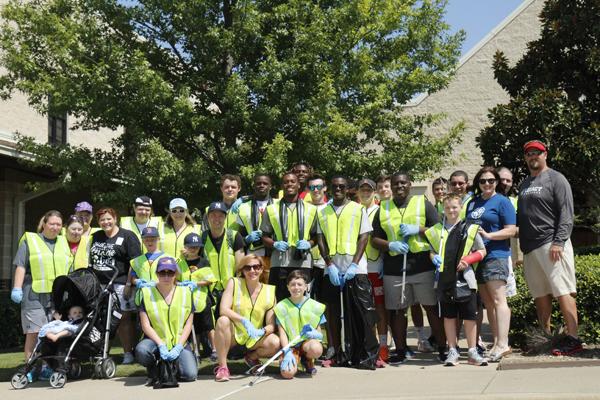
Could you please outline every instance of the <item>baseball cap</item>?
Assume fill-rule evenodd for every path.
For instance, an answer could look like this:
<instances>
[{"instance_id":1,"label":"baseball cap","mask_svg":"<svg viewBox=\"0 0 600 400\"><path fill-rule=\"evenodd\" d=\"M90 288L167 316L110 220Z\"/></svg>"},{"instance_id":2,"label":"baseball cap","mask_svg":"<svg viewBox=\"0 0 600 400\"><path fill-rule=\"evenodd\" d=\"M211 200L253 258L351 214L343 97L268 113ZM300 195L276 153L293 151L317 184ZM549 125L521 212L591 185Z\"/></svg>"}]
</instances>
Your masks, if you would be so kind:
<instances>
[{"instance_id":1,"label":"baseball cap","mask_svg":"<svg viewBox=\"0 0 600 400\"><path fill-rule=\"evenodd\" d=\"M359 188L364 185L368 185L369 186L374 190L376 189L376 185L374 181L368 178L363 178L358 182L358 186Z\"/></svg>"},{"instance_id":2,"label":"baseball cap","mask_svg":"<svg viewBox=\"0 0 600 400\"><path fill-rule=\"evenodd\" d=\"M158 231L156 227L146 227L142 230L141 235L142 238L151 237L159 237L159 235Z\"/></svg>"},{"instance_id":3,"label":"baseball cap","mask_svg":"<svg viewBox=\"0 0 600 400\"><path fill-rule=\"evenodd\" d=\"M530 149L537 149L543 152L546 152L546 147L544 143L539 140L533 140L526 142L523 147L524 151L526 152Z\"/></svg>"},{"instance_id":4,"label":"baseball cap","mask_svg":"<svg viewBox=\"0 0 600 400\"><path fill-rule=\"evenodd\" d=\"M135 199L134 204L137 205L141 206L152 207L152 201L150 197L146 196L140 196Z\"/></svg>"},{"instance_id":5,"label":"baseball cap","mask_svg":"<svg viewBox=\"0 0 600 400\"><path fill-rule=\"evenodd\" d=\"M75 212L87 211L88 212L93 213L93 209L91 204L85 201L84 201L76 204L75 208Z\"/></svg>"},{"instance_id":6,"label":"baseball cap","mask_svg":"<svg viewBox=\"0 0 600 400\"><path fill-rule=\"evenodd\" d=\"M220 211L226 214L227 214L228 211L223 202L214 202L210 204L207 214L213 211Z\"/></svg>"},{"instance_id":7,"label":"baseball cap","mask_svg":"<svg viewBox=\"0 0 600 400\"><path fill-rule=\"evenodd\" d=\"M159 259L156 270L157 273L163 271L171 271L176 272L177 270L176 260L171 257L164 257Z\"/></svg>"},{"instance_id":8,"label":"baseball cap","mask_svg":"<svg viewBox=\"0 0 600 400\"><path fill-rule=\"evenodd\" d=\"M185 200L181 198L175 198L171 200L169 204L169 209L171 210L175 208L179 207L183 208L187 210L188 208L187 204Z\"/></svg>"},{"instance_id":9,"label":"baseball cap","mask_svg":"<svg viewBox=\"0 0 600 400\"><path fill-rule=\"evenodd\" d=\"M201 242L201 237L197 234L193 232L188 234L187 234L184 239L184 246L193 247L202 247Z\"/></svg>"}]
</instances>

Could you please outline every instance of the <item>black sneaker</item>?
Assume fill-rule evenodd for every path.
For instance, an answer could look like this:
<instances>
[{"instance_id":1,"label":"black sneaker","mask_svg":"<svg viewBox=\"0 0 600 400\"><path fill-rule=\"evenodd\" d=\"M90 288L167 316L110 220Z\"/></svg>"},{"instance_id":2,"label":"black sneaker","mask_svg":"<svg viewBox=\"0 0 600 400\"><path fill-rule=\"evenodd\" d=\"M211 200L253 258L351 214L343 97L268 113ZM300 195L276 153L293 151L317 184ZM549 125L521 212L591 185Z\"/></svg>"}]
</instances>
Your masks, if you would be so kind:
<instances>
[{"instance_id":1,"label":"black sneaker","mask_svg":"<svg viewBox=\"0 0 600 400\"><path fill-rule=\"evenodd\" d=\"M400 351L398 354L390 355L387 362L390 365L398 365L403 364L406 360L405 351Z\"/></svg>"},{"instance_id":2,"label":"black sneaker","mask_svg":"<svg viewBox=\"0 0 600 400\"><path fill-rule=\"evenodd\" d=\"M480 355L478 356L484 357L486 352L485 346L484 348L480 343L477 343L476 347L477 353Z\"/></svg>"},{"instance_id":3,"label":"black sneaker","mask_svg":"<svg viewBox=\"0 0 600 400\"><path fill-rule=\"evenodd\" d=\"M561 341L559 343L556 347L552 349L552 354L556 356L569 356L577 353L584 350L583 348L581 340L568 335Z\"/></svg>"},{"instance_id":4,"label":"black sneaker","mask_svg":"<svg viewBox=\"0 0 600 400\"><path fill-rule=\"evenodd\" d=\"M438 350L438 361L441 363L445 363L447 356L445 347L439 347Z\"/></svg>"}]
</instances>

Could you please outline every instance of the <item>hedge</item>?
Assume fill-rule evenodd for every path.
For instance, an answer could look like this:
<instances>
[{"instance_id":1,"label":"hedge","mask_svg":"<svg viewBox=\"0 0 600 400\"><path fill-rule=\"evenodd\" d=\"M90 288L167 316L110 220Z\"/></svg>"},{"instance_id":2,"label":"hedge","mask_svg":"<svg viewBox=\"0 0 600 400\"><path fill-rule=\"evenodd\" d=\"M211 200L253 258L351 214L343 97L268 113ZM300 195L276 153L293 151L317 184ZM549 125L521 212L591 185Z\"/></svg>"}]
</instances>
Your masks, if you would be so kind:
<instances>
[{"instance_id":1,"label":"hedge","mask_svg":"<svg viewBox=\"0 0 600 400\"><path fill-rule=\"evenodd\" d=\"M577 293L576 297L579 321L579 335L586 344L600 344L600 255L594 255L579 255L575 257L577 286ZM534 327L539 327L533 299L530 295L523 274L523 268L515 268L515 274L517 285L517 295L509 299L509 305L512 311L510 339L512 345L523 349L527 349L527 340L528 330ZM563 322L557 302L553 302L552 324L553 330L561 326Z\"/></svg>"},{"instance_id":2,"label":"hedge","mask_svg":"<svg viewBox=\"0 0 600 400\"><path fill-rule=\"evenodd\" d=\"M20 317L20 306L11 301L8 293L4 292L0 292L0 350L4 350L24 346L24 336L22 332Z\"/></svg>"}]
</instances>

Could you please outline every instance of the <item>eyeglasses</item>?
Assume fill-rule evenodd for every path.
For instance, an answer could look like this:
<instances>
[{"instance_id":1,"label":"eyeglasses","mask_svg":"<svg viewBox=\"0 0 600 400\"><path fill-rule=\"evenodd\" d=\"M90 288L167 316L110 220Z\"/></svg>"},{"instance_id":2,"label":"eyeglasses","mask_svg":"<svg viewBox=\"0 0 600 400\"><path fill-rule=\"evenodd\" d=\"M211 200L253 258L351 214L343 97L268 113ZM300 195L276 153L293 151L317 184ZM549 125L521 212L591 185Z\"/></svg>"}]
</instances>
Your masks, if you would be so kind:
<instances>
[{"instance_id":1,"label":"eyeglasses","mask_svg":"<svg viewBox=\"0 0 600 400\"><path fill-rule=\"evenodd\" d=\"M323 189L324 185L323 184L320 184L316 185L309 185L308 187L310 191L320 190Z\"/></svg>"},{"instance_id":2,"label":"eyeglasses","mask_svg":"<svg viewBox=\"0 0 600 400\"><path fill-rule=\"evenodd\" d=\"M525 152L525 156L529 157L534 156L538 156L542 154L544 152L538 149L534 149L536 150L530 150Z\"/></svg>"},{"instance_id":3,"label":"eyeglasses","mask_svg":"<svg viewBox=\"0 0 600 400\"><path fill-rule=\"evenodd\" d=\"M172 213L185 213L186 210L184 209L173 209L169 211Z\"/></svg>"},{"instance_id":4,"label":"eyeglasses","mask_svg":"<svg viewBox=\"0 0 600 400\"><path fill-rule=\"evenodd\" d=\"M486 178L480 178L479 180L479 184L492 184L496 183L496 179L494 178L484 179Z\"/></svg>"},{"instance_id":5,"label":"eyeglasses","mask_svg":"<svg viewBox=\"0 0 600 400\"><path fill-rule=\"evenodd\" d=\"M175 274L175 272L173 271L166 270L164 271L157 272L158 277L159 276L164 276L162 277L169 276L174 276Z\"/></svg>"},{"instance_id":6,"label":"eyeglasses","mask_svg":"<svg viewBox=\"0 0 600 400\"><path fill-rule=\"evenodd\" d=\"M333 184L331 185L333 189L338 189L336 188L342 189L340 190L346 189L347 185L343 184Z\"/></svg>"},{"instance_id":7,"label":"eyeglasses","mask_svg":"<svg viewBox=\"0 0 600 400\"><path fill-rule=\"evenodd\" d=\"M259 264L254 264L256 265L245 265L243 268L244 271L248 272L251 270L259 271L263 269L263 266Z\"/></svg>"},{"instance_id":8,"label":"eyeglasses","mask_svg":"<svg viewBox=\"0 0 600 400\"><path fill-rule=\"evenodd\" d=\"M449 183L451 186L461 186L466 185L466 182L462 182L452 181Z\"/></svg>"}]
</instances>

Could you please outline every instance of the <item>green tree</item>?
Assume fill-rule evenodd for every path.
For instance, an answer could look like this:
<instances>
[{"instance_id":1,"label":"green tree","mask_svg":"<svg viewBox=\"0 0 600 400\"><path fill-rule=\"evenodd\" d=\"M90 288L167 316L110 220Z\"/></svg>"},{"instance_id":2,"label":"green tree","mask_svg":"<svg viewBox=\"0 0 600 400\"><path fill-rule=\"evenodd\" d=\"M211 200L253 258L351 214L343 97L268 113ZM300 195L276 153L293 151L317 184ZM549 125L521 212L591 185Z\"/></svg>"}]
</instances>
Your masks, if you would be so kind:
<instances>
[{"instance_id":1,"label":"green tree","mask_svg":"<svg viewBox=\"0 0 600 400\"><path fill-rule=\"evenodd\" d=\"M564 174L571 183L580 213L590 213L590 208L600 203L600 46L600 2L593 0L547 0L540 16L542 25L540 38L528 44L527 52L513 67L509 67L506 57L500 52L496 54L494 65L495 76L500 85L511 95L509 104L495 106L489 113L490 125L482 130L477 140L481 147L485 163L493 165L509 165L519 180L529 174L524 164L522 145L528 140L540 139L546 142L549 148L549 164Z\"/></svg>"},{"instance_id":2,"label":"green tree","mask_svg":"<svg viewBox=\"0 0 600 400\"><path fill-rule=\"evenodd\" d=\"M98 196L109 187L111 200L130 199L130 193L148 192L148 188L205 199L215 195L213 183L222 172L243 172L247 178L259 168L278 173L293 161L306 160L325 175L340 170L352 175L377 174L382 170L411 169L417 178L440 169L449 147L460 139L459 125L440 137L429 137L424 130L437 116L413 117L402 115L400 106L419 93L436 91L447 85L457 61L464 32L451 35L443 19L446 0L224 0L141 0L137 1L97 0L10 0L3 10L0 38L1 64L7 71L0 79L0 94L8 97L14 89L26 93L31 104L43 113L70 113L84 129L103 127L126 130L109 153L70 147L54 149L22 139L22 150L36 154L35 164L50 166L69 187L88 187Z\"/></svg>"}]
</instances>

